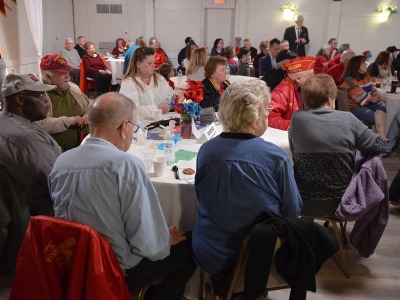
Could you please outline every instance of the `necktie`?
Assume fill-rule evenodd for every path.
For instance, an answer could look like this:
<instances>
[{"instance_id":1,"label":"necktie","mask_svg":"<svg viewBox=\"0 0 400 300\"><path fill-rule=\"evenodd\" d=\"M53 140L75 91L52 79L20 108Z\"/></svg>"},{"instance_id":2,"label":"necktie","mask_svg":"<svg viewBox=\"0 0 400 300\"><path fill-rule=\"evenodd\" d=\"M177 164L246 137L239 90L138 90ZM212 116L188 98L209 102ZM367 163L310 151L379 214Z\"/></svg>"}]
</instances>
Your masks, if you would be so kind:
<instances>
[{"instance_id":1,"label":"necktie","mask_svg":"<svg viewBox=\"0 0 400 300\"><path fill-rule=\"evenodd\" d=\"M300 28L297 28L297 33L298 37L296 38L300 39Z\"/></svg>"}]
</instances>

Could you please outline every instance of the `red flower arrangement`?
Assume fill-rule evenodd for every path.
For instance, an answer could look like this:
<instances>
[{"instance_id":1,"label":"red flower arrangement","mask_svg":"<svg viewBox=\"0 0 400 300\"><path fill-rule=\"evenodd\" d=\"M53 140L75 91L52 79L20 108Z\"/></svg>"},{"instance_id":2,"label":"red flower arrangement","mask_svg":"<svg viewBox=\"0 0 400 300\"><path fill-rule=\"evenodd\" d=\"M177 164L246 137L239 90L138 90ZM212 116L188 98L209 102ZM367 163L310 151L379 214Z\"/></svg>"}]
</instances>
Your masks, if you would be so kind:
<instances>
[{"instance_id":1,"label":"red flower arrangement","mask_svg":"<svg viewBox=\"0 0 400 300\"><path fill-rule=\"evenodd\" d=\"M171 102L170 107L180 114L185 114L190 115L197 119L201 116L201 107L199 104L203 99L203 89L204 85L200 81L196 81L188 79L189 86L185 91L184 89L183 99L181 99L176 94Z\"/></svg>"}]
</instances>

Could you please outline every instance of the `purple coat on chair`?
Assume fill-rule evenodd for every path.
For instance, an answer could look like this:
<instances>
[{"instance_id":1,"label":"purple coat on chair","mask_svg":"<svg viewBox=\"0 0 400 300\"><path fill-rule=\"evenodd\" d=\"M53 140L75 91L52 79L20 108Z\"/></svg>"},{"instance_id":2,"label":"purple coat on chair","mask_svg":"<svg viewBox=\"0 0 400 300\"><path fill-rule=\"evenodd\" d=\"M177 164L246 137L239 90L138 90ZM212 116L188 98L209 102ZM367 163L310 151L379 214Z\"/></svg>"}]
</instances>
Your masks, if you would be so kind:
<instances>
[{"instance_id":1,"label":"purple coat on chair","mask_svg":"<svg viewBox=\"0 0 400 300\"><path fill-rule=\"evenodd\" d=\"M389 214L389 208L387 178L380 156L365 157L357 150L356 157L356 167L353 173L352 179L336 211L335 216L339 219L349 221L356 221L350 236L350 243L357 249L362 257L368 257L373 254L388 222Z\"/></svg>"}]
</instances>

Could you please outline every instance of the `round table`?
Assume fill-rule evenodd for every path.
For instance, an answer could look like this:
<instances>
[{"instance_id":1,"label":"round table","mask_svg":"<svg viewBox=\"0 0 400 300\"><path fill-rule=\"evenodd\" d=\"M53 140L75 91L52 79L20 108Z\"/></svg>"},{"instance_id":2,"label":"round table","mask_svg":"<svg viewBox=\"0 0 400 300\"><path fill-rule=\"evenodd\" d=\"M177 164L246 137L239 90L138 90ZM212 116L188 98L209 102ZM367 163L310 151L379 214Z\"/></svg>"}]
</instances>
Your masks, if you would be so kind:
<instances>
[{"instance_id":1,"label":"round table","mask_svg":"<svg viewBox=\"0 0 400 300\"><path fill-rule=\"evenodd\" d=\"M230 83L231 84L235 84L247 81L254 80L258 80L258 78L245 76L237 75L227 75L227 79ZM180 78L180 80L178 76L172 77L169 79L174 82L175 88L176 89L185 89L187 86L187 81L186 83L187 77L188 76L184 75Z\"/></svg>"},{"instance_id":2,"label":"round table","mask_svg":"<svg viewBox=\"0 0 400 300\"><path fill-rule=\"evenodd\" d=\"M112 58L107 58L106 62L109 70L111 71L112 75L112 77L111 84L114 85L120 84L121 81L124 75L123 76L124 62L124 58L116 58L118 59Z\"/></svg>"},{"instance_id":3,"label":"round table","mask_svg":"<svg viewBox=\"0 0 400 300\"><path fill-rule=\"evenodd\" d=\"M386 133L388 133L389 128L392 121L396 113L400 112L400 88L397 88L396 92L398 92L396 94L388 93L378 90L382 98L386 103L387 115L387 120Z\"/></svg>"},{"instance_id":4,"label":"round table","mask_svg":"<svg viewBox=\"0 0 400 300\"><path fill-rule=\"evenodd\" d=\"M176 225L187 231L192 231L195 225L198 206L198 202L194 184L194 175L192 179L175 179L171 166L167 166L164 175L160 177L156 177L151 166L148 174L157 192L160 204L166 221L169 226ZM273 128L268 128L262 137L265 140L271 142L280 147L291 157L291 152L289 147L288 132ZM141 149L145 148L149 148L153 149L154 157L163 155L162 151L158 150L154 150L161 141L147 141L147 145L138 145L133 143L127 152L142 158ZM197 270L187 285L185 293L185 297L189 299L197 299L199 278L199 273ZM189 140L181 140L174 147L175 152L181 149L189 151L198 152L202 144L197 144L197 140L193 139ZM184 167L190 167L196 170L196 156L192 160L183 162ZM222 133L222 125L217 125L217 130ZM163 116L168 118L168 114Z\"/></svg>"}]
</instances>

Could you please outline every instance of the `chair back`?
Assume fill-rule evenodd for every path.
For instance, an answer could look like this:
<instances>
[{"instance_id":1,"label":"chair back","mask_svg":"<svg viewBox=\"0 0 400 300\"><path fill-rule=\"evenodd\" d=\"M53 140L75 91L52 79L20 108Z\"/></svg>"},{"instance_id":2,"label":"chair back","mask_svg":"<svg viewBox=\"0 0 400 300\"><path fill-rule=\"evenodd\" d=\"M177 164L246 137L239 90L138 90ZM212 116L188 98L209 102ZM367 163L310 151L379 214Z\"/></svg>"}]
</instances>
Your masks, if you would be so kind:
<instances>
[{"instance_id":1,"label":"chair back","mask_svg":"<svg viewBox=\"0 0 400 300\"><path fill-rule=\"evenodd\" d=\"M90 89L94 89L95 87L95 81L92 79L87 77L86 74L84 67L84 65L81 61L80 66L80 84L79 86L82 93L87 94L87 91ZM102 58L103 60L103 62L105 62L104 58Z\"/></svg>"},{"instance_id":2,"label":"chair back","mask_svg":"<svg viewBox=\"0 0 400 300\"><path fill-rule=\"evenodd\" d=\"M337 107L339 111L350 111L349 106L347 92L343 89L340 87L338 88L337 101Z\"/></svg>"},{"instance_id":3,"label":"chair back","mask_svg":"<svg viewBox=\"0 0 400 300\"><path fill-rule=\"evenodd\" d=\"M30 220L29 205L27 197L25 193L22 189L12 177L4 166L0 165L0 273L7 272L15 272L16 261L18 252Z\"/></svg>"},{"instance_id":4,"label":"chair back","mask_svg":"<svg viewBox=\"0 0 400 300\"><path fill-rule=\"evenodd\" d=\"M63 299L67 300L78 299L132 299L125 282L124 276L109 242L93 229L85 225L73 222L45 216L32 217L18 255L16 272L11 293L10 299Z\"/></svg>"}]
</instances>

